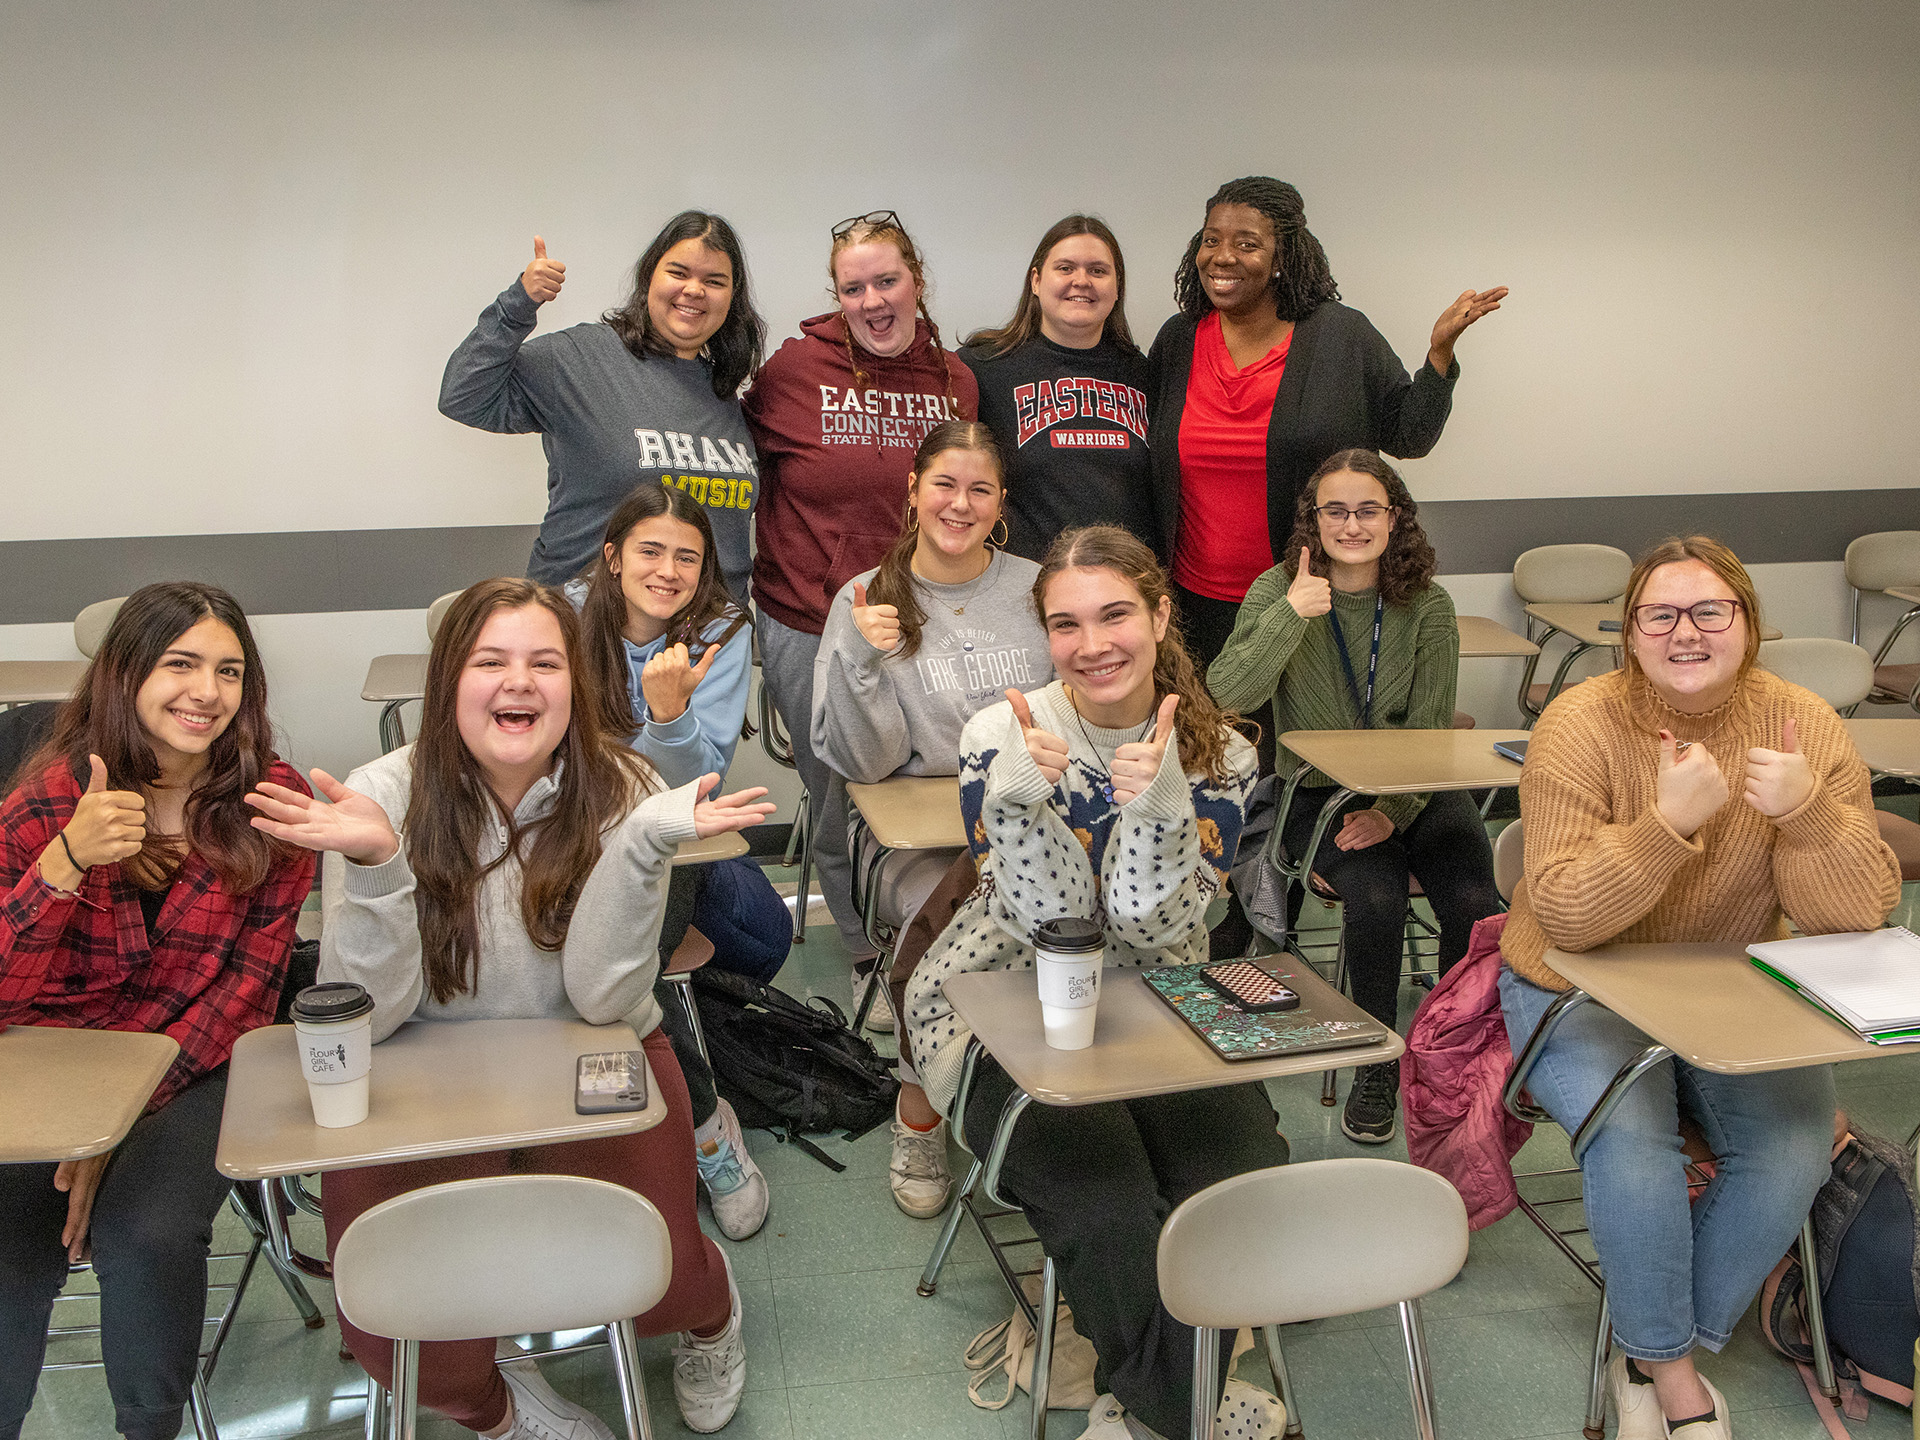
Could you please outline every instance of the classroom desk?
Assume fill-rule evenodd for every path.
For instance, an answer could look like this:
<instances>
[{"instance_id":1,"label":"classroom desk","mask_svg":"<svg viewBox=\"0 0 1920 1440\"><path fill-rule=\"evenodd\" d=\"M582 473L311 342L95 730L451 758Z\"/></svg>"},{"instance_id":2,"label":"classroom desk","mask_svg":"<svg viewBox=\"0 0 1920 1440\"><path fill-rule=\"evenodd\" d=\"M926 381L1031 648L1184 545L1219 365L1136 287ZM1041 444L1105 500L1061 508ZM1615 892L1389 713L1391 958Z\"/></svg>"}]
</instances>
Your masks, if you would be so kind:
<instances>
[{"instance_id":1,"label":"classroom desk","mask_svg":"<svg viewBox=\"0 0 1920 1440\"><path fill-rule=\"evenodd\" d=\"M218 1171L237 1180L258 1183L273 1245L283 1261L326 1279L328 1263L302 1255L291 1246L271 1183L280 1177L621 1135L649 1129L666 1118L666 1103L649 1070L649 1104L642 1111L583 1116L573 1110L576 1059L582 1054L641 1048L625 1023L596 1027L578 1020L410 1021L373 1049L368 1120L333 1130L315 1124L290 1025L267 1027L244 1034L234 1048L216 1161ZM303 1193L291 1186L289 1194L304 1204Z\"/></svg>"},{"instance_id":2,"label":"classroom desk","mask_svg":"<svg viewBox=\"0 0 1920 1440\"><path fill-rule=\"evenodd\" d=\"M1865 718L1845 719L1843 723L1863 761L1873 774L1907 778L1920 777L1920 717L1902 718Z\"/></svg>"},{"instance_id":3,"label":"classroom desk","mask_svg":"<svg viewBox=\"0 0 1920 1440\"><path fill-rule=\"evenodd\" d=\"M736 831L729 831L709 838L696 838L680 844L670 862L670 868L710 863L736 858L749 852L750 846L742 834Z\"/></svg>"},{"instance_id":4,"label":"classroom desk","mask_svg":"<svg viewBox=\"0 0 1920 1440\"><path fill-rule=\"evenodd\" d=\"M1530 658L1538 655L1539 647L1530 640L1513 632L1490 618L1471 615L1460 615L1456 618L1460 658Z\"/></svg>"},{"instance_id":5,"label":"classroom desk","mask_svg":"<svg viewBox=\"0 0 1920 1440\"><path fill-rule=\"evenodd\" d=\"M1613 1012L1648 1036L1649 1044L1618 1071L1572 1135L1571 1152L1576 1165L1634 1083L1671 1057L1716 1074L1739 1075L1909 1054L1905 1046L1875 1046L1756 968L1738 943L1668 943L1664 944L1609 944L1578 954L1549 949L1543 961L1573 986L1550 1005L1516 1060L1502 1097L1508 1111L1535 1121L1552 1118L1521 1101L1526 1080L1555 1030L1576 1009L1591 1002ZM1830 1399L1837 1396L1820 1313L1816 1305L1808 1310L1817 1382ZM1801 1234L1801 1263L1815 1273L1811 1218Z\"/></svg>"},{"instance_id":6,"label":"classroom desk","mask_svg":"<svg viewBox=\"0 0 1920 1440\"><path fill-rule=\"evenodd\" d=\"M84 660L13 660L0 662L0 709L41 701L60 701L67 698L90 663Z\"/></svg>"},{"instance_id":7,"label":"classroom desk","mask_svg":"<svg viewBox=\"0 0 1920 1440\"><path fill-rule=\"evenodd\" d=\"M51 1026L16 1025L0 1027L0 1164L73 1161L97 1156L117 1147L140 1115L180 1049L167 1035Z\"/></svg>"},{"instance_id":8,"label":"classroom desk","mask_svg":"<svg viewBox=\"0 0 1920 1440\"><path fill-rule=\"evenodd\" d=\"M388 654L375 657L370 664L361 692L363 700L381 703L379 730L382 753L389 753L407 743L400 710L405 703L423 698L429 659L428 654Z\"/></svg>"},{"instance_id":9,"label":"classroom desk","mask_svg":"<svg viewBox=\"0 0 1920 1440\"><path fill-rule=\"evenodd\" d=\"M1883 593L1892 598L1913 605L1920 605L1920 589L1908 587L1893 587L1886 589Z\"/></svg>"},{"instance_id":10,"label":"classroom desk","mask_svg":"<svg viewBox=\"0 0 1920 1440\"><path fill-rule=\"evenodd\" d=\"M959 803L958 776L894 776L876 783L849 783L849 852L853 859L853 898L862 916L865 935L883 956L889 949L891 937L884 934L877 915L879 873L887 857L896 850L958 850L968 844ZM856 1018L862 1023L871 998L863 991ZM863 833L873 842L863 860L861 837Z\"/></svg>"}]
</instances>

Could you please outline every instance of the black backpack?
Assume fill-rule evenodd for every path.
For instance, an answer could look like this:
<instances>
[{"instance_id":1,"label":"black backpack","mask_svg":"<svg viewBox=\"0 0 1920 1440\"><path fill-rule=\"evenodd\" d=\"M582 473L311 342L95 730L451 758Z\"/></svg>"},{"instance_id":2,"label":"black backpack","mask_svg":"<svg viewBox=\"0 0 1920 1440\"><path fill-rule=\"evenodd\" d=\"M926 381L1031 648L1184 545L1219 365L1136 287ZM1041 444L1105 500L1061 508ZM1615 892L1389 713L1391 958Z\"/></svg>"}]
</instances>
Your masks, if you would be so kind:
<instances>
[{"instance_id":1,"label":"black backpack","mask_svg":"<svg viewBox=\"0 0 1920 1440\"><path fill-rule=\"evenodd\" d=\"M846 1168L803 1138L804 1134L845 1130L852 1140L893 1118L899 1084L873 1046L847 1026L844 1011L820 996L807 1004L775 988L708 965L694 973L692 984L717 1088L734 1109L742 1125L781 1133L836 1171Z\"/></svg>"}]
</instances>

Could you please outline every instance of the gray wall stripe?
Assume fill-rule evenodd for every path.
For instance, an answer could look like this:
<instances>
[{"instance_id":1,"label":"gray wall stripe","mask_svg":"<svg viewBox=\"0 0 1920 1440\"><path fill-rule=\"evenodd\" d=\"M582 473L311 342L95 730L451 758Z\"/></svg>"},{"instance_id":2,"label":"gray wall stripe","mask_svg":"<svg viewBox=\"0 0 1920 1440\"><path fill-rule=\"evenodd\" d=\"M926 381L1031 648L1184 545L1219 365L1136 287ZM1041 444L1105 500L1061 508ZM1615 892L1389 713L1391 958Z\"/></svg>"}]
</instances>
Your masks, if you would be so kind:
<instances>
[{"instance_id":1,"label":"gray wall stripe","mask_svg":"<svg viewBox=\"0 0 1920 1440\"><path fill-rule=\"evenodd\" d=\"M160 579L197 578L225 586L254 614L425 608L436 596L490 575L523 573L536 526L485 526L0 542L0 625L68 621L87 604ZM1613 544L1634 554L1668 534L1700 531L1718 536L1750 563L1839 561L1850 539L1880 529L1920 529L1920 489L1887 489L1442 501L1422 504L1420 515L1440 557L1442 574L1500 573L1510 570L1516 555L1537 545L1578 541Z\"/></svg>"}]
</instances>

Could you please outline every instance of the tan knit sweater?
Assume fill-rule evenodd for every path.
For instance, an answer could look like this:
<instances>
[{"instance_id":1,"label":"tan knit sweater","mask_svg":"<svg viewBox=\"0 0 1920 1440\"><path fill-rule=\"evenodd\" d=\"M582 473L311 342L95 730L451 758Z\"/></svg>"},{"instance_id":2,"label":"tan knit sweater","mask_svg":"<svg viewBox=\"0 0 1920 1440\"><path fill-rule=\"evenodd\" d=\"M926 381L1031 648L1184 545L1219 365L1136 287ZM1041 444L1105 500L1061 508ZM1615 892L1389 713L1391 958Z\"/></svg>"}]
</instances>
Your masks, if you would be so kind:
<instances>
[{"instance_id":1,"label":"tan knit sweater","mask_svg":"<svg viewBox=\"0 0 1920 1440\"><path fill-rule=\"evenodd\" d=\"M1524 871L1501 942L1502 955L1514 972L1543 987L1565 991L1569 983L1543 963L1548 947L1579 952L1610 942L1760 941L1784 936L1783 911L1806 934L1877 928L1900 897L1900 870L1874 819L1869 776L1834 709L1810 692L1755 667L1726 705L1705 716L1686 717L1658 705L1644 679L1630 690L1623 670L1572 687L1550 706L1534 731L1519 786L1525 832ZM1655 807L1660 727L1705 744L1728 781L1729 799L1691 838L1681 838ZM1817 782L1806 804L1775 821L1743 799L1747 748L1780 749L1783 723L1790 715Z\"/></svg>"}]
</instances>

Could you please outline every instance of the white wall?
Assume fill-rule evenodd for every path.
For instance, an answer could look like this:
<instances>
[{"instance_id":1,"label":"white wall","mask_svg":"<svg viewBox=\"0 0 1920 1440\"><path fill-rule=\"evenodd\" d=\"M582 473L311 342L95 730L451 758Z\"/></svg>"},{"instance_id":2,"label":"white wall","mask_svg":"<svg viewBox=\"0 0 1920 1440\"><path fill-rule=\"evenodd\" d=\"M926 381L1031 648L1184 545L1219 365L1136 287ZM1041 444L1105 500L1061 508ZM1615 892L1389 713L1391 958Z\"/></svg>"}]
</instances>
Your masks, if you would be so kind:
<instances>
[{"instance_id":1,"label":"white wall","mask_svg":"<svg viewBox=\"0 0 1920 1440\"><path fill-rule=\"evenodd\" d=\"M740 228L775 337L821 307L827 226L873 205L899 208L925 245L949 335L1004 317L1038 232L1071 207L1104 212L1133 260L1133 321L1146 338L1171 309L1169 274L1215 183L1251 171L1293 178L1347 293L1416 364L1435 314L1461 287L1512 284L1511 304L1462 343L1466 377L1445 444L1412 474L1422 498L1906 485L1913 475L1896 418L1911 404L1907 339L1920 327L1914 174L1920 173L1920 9L1908 4L1273 3L899 3L642 0L171 0L8 0L0 19L0 175L11 282L0 312L0 473L8 481L3 538L535 522L543 509L539 444L467 432L434 413L440 367L479 309L523 265L536 230L571 270L547 323L582 321L620 297L630 263L667 214L691 204L726 212Z\"/></svg>"}]
</instances>

